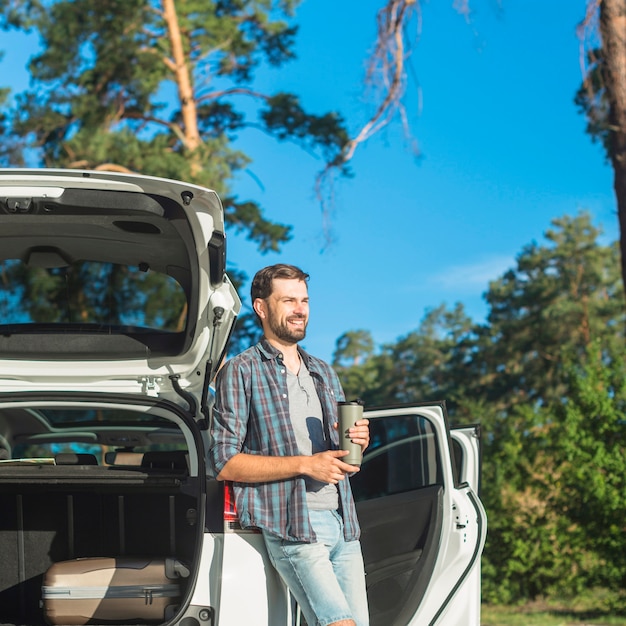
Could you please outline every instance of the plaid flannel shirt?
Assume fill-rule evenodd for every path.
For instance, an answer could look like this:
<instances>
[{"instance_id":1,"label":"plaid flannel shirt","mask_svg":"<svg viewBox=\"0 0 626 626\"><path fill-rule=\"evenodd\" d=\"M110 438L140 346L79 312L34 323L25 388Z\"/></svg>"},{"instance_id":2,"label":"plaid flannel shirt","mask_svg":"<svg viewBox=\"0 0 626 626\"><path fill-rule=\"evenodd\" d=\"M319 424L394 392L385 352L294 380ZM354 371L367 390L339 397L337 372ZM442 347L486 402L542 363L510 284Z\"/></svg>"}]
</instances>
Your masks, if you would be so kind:
<instances>
[{"instance_id":1,"label":"plaid flannel shirt","mask_svg":"<svg viewBox=\"0 0 626 626\"><path fill-rule=\"evenodd\" d=\"M289 403L287 387L287 373L282 353L263 338L258 344L246 350L226 363L218 374L212 424L212 443L209 453L210 462L216 477L231 458L240 452L268 456L287 456L299 454L296 440L289 414ZM309 521L304 477L295 477L291 479L259 483L233 482L236 505L242 526L261 528L286 540L309 542L316 540ZM328 425L333 450L339 448L338 434L334 426L337 420L337 402L345 399L337 374L327 363L310 355L298 347L299 353L312 377L321 403L324 420ZM340 508L344 521L344 536L347 541L359 539L360 531L349 480L342 480L338 485Z\"/></svg>"}]
</instances>

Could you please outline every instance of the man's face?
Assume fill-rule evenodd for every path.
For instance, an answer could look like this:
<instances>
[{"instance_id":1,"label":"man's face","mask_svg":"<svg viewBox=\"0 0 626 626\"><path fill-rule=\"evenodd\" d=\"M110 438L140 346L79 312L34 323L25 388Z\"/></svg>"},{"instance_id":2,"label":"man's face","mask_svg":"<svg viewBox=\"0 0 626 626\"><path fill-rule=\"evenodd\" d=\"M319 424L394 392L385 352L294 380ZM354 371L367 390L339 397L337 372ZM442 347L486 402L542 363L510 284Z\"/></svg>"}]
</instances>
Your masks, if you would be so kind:
<instances>
[{"instance_id":1,"label":"man's face","mask_svg":"<svg viewBox=\"0 0 626 626\"><path fill-rule=\"evenodd\" d=\"M309 302L307 285L304 281L293 279L274 279L272 294L265 300L257 299L254 304L255 308L261 319L266 337L270 340L274 339L285 344L294 344L305 338L309 314Z\"/></svg>"}]
</instances>

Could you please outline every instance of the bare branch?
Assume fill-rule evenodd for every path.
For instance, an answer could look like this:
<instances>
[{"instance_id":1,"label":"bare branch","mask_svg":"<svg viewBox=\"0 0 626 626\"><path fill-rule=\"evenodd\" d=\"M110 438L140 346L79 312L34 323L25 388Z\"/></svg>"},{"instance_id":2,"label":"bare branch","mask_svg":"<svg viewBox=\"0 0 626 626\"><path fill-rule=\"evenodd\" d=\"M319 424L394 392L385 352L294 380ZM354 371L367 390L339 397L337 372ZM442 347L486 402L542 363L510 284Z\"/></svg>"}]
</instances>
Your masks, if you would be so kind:
<instances>
[{"instance_id":1,"label":"bare branch","mask_svg":"<svg viewBox=\"0 0 626 626\"><path fill-rule=\"evenodd\" d=\"M163 126L175 134L180 140L184 144L186 140L183 129L178 125L163 119L145 115L139 112L131 112L124 113L124 119L132 119L144 121L146 123L151 123Z\"/></svg>"},{"instance_id":2,"label":"bare branch","mask_svg":"<svg viewBox=\"0 0 626 626\"><path fill-rule=\"evenodd\" d=\"M357 147L390 121L395 113L402 108L401 98L404 94L406 73L405 68L406 56L404 31L408 23L415 13L419 13L419 5L417 0L390 0L386 6L379 11L377 18L378 31L376 46L369 63L365 82L371 85L380 77L385 94L373 115L356 136L346 144L343 155L343 163L351 160Z\"/></svg>"},{"instance_id":3,"label":"bare branch","mask_svg":"<svg viewBox=\"0 0 626 626\"><path fill-rule=\"evenodd\" d=\"M406 64L410 51L405 40L408 23L417 16L416 39L421 29L421 12L418 0L388 0L387 5L377 13L377 38L374 50L368 63L365 81L366 85L382 91L383 95L373 115L355 136L347 142L338 158L326 165L316 178L315 187L316 196L322 207L325 237L328 245L332 239L330 231L330 215L334 200L334 182L336 173L352 159L357 148L361 144L391 121L395 114L399 113L407 136L410 136L406 114L402 101L406 85ZM415 143L413 149L417 153L418 149Z\"/></svg>"},{"instance_id":4,"label":"bare branch","mask_svg":"<svg viewBox=\"0 0 626 626\"><path fill-rule=\"evenodd\" d=\"M176 65L174 61L168 57L163 55L162 60L164 64L171 72L175 74L176 72Z\"/></svg>"},{"instance_id":5,"label":"bare branch","mask_svg":"<svg viewBox=\"0 0 626 626\"><path fill-rule=\"evenodd\" d=\"M469 0L454 0L453 7L457 13L464 16L467 23L470 23L470 19L471 13L470 4Z\"/></svg>"},{"instance_id":6,"label":"bare branch","mask_svg":"<svg viewBox=\"0 0 626 626\"><path fill-rule=\"evenodd\" d=\"M386 0L386 5L377 13L377 36L375 46L368 62L365 80L366 87L373 87L381 94L374 113L353 138L347 142L338 158L327 164L316 177L315 190L316 196L322 207L325 223L328 224L328 217L334 197L333 186L336 174L352 159L358 146L366 141L398 115L407 138L415 155L419 155L419 147L411 132L406 108L403 102L410 66L411 45L418 42L422 24L421 0ZM467 23L471 23L471 0L452 0L452 7L456 12L464 17ZM495 0L497 6L501 8L502 0ZM588 0L596 5L601 0ZM418 97L421 104L421 93L418 87ZM326 235L329 241L331 236L327 230Z\"/></svg>"},{"instance_id":7,"label":"bare branch","mask_svg":"<svg viewBox=\"0 0 626 626\"><path fill-rule=\"evenodd\" d=\"M197 102L203 102L209 100L215 100L233 95L244 95L266 101L270 98L265 94L246 88L237 87L208 93L197 97Z\"/></svg>"},{"instance_id":8,"label":"bare branch","mask_svg":"<svg viewBox=\"0 0 626 626\"><path fill-rule=\"evenodd\" d=\"M592 44L588 43L595 37L599 31L599 13L601 0L588 0L584 20L577 26L577 32L579 40L579 61L582 75L587 86L588 69L587 60L587 53L592 51L586 49Z\"/></svg>"}]
</instances>

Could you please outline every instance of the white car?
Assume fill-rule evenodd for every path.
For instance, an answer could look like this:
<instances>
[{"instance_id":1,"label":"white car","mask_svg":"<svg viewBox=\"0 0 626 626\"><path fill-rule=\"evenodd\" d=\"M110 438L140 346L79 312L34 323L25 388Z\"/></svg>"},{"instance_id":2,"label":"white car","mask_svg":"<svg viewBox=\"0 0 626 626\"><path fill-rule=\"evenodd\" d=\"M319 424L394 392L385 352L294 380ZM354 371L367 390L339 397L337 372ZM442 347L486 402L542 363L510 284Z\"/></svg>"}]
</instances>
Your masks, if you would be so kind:
<instances>
[{"instance_id":1,"label":"white car","mask_svg":"<svg viewBox=\"0 0 626 626\"><path fill-rule=\"evenodd\" d=\"M208 387L225 352L241 303L225 271L224 213L215 192L185 183L135 175L85 171L0 169L0 555L0 623L7 625L146 623L185 626L291 626L305 622L266 558L260 533L239 528L229 486L211 479L206 465L212 398ZM371 425L371 442L360 472L351 479L360 518L372 625L438 624L448 626L480 626L480 560L486 533L486 515L477 495L479 476L479 428L449 429L444 403L366 411Z\"/></svg>"}]
</instances>

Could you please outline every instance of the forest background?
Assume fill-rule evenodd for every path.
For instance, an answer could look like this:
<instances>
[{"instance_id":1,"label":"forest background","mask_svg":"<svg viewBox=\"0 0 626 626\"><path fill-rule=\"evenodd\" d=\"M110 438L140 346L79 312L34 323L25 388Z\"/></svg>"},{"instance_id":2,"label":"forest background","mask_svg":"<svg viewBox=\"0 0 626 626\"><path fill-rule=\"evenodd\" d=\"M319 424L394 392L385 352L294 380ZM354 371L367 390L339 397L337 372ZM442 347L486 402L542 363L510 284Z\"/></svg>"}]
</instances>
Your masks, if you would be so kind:
<instances>
[{"instance_id":1,"label":"forest background","mask_svg":"<svg viewBox=\"0 0 626 626\"><path fill-rule=\"evenodd\" d=\"M331 356L349 396L358 394L368 406L445 399L452 422L481 423L483 432L483 500L489 516L489 533L483 561L483 600L508 604L544 597L574 598L591 591L599 611L626 613L626 497L624 439L626 391L625 314L620 242L605 236L591 213L573 207L564 214L546 214L542 243L527 242L484 292L483 320L474 321L462 304L429 306L419 326L377 345L370 330L343 328ZM360 182L350 178L354 155L367 148L367 139L396 125L404 132L389 132L387 139L403 142L408 154L417 147L406 87L414 69L407 61L418 37L422 6L413 0L366 3L379 6L378 31L373 30L369 79L378 87L367 115L353 122L335 110L310 112L296 92L273 91L264 71L282 69L294 61L298 21L297 0L109 0L94 3L90 0L0 0L0 24L10 33L27 33L37 41L26 59L29 83L17 91L0 79L2 105L0 157L1 165L111 169L189 180L215 189L224 200L229 229L237 245L246 240L260 255L279 254L296 235L286 212L278 218L256 198L242 199L242 173L250 173L250 158L238 138L253 128L280 142L265 154L279 164L281 149L292 159L299 158L286 140L302 148L302 158L316 157L307 191L285 183L279 192L293 206L314 205L320 226L316 250L342 246L333 240L343 196ZM596 33L581 47L584 69L576 102L589 121L588 129L616 172L621 158L619 126L596 16L606 2L580 2L580 22ZM258 332L250 313L242 315L232 350L249 342ZM374 249L380 259L357 253L373 284L376 271L389 273L382 248ZM347 327L361 309L329 307L329 314ZM470 2L453 3L470 32L475 24ZM229 272L240 285L248 281L241 262ZM412 231L402 245L422 254ZM270 178L264 176L256 187L260 199ZM389 222L396 217L386 205L381 208ZM489 220L474 207L474 222Z\"/></svg>"}]
</instances>

